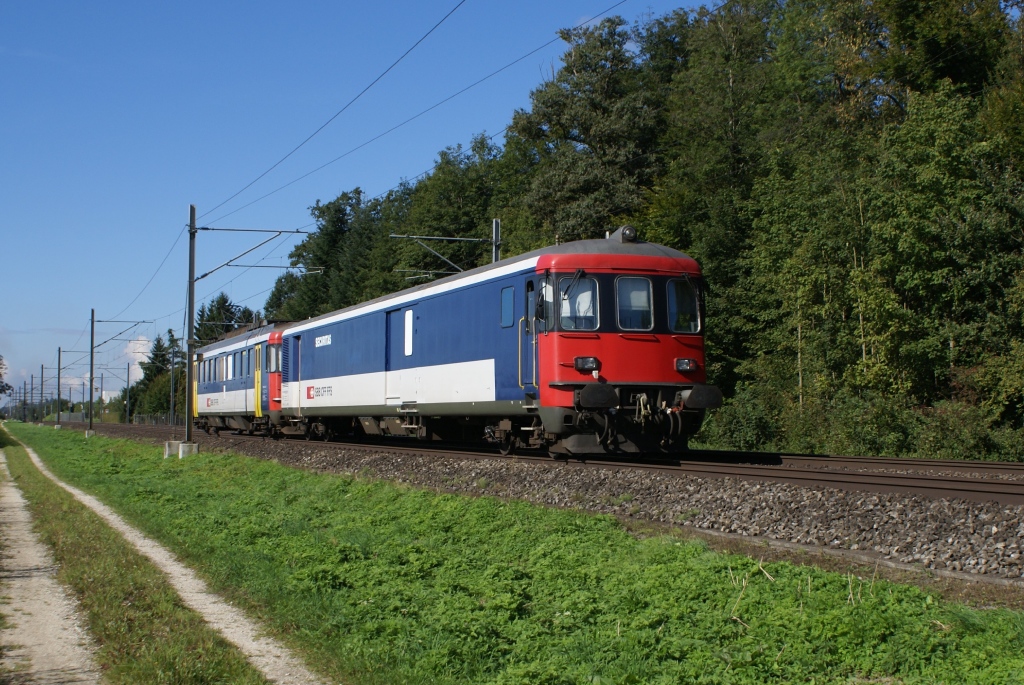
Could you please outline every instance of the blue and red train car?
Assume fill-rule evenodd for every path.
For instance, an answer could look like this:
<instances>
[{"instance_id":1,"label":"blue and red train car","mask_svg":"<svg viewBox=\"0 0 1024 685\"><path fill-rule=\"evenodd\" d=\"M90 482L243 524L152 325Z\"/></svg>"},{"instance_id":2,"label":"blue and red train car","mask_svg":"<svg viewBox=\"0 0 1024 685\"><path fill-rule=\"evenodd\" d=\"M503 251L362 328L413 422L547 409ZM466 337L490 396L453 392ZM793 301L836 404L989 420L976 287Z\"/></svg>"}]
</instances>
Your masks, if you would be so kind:
<instances>
[{"instance_id":1,"label":"blue and red train car","mask_svg":"<svg viewBox=\"0 0 1024 685\"><path fill-rule=\"evenodd\" d=\"M570 454L678 451L700 427L706 410L721 405L721 392L706 383L701 271L695 260L676 250L636 240L632 227L623 227L605 240L585 240L548 247L309 320L259 328L202 348L197 361L197 423L202 427L295 434L325 439L345 435L409 436L424 439L485 440L508 450L520 446Z\"/></svg>"}]
</instances>

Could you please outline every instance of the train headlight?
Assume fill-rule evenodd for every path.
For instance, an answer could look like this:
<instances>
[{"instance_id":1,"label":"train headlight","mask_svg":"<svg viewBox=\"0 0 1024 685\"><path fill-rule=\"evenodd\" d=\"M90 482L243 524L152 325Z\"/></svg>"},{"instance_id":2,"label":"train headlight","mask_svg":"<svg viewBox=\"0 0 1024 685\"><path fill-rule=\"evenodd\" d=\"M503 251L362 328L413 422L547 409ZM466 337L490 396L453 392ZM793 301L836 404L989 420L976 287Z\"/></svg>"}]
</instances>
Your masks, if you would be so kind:
<instances>
[{"instance_id":1,"label":"train headlight","mask_svg":"<svg viewBox=\"0 0 1024 685\"><path fill-rule=\"evenodd\" d=\"M698 368L697 360L686 358L677 358L675 361L675 367L677 372L689 372L696 371Z\"/></svg>"},{"instance_id":2,"label":"train headlight","mask_svg":"<svg viewBox=\"0 0 1024 685\"><path fill-rule=\"evenodd\" d=\"M600 367L600 363L597 357L574 357L574 368L580 372L589 372L598 371Z\"/></svg>"}]
</instances>

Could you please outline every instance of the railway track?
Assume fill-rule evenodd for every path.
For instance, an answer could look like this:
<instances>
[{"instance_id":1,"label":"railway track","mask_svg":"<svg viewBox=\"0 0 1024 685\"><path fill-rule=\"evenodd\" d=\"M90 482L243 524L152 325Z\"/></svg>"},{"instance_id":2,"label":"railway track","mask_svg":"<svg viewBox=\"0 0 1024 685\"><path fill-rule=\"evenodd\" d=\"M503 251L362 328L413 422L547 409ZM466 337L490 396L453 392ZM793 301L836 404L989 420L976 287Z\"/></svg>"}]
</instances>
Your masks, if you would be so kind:
<instances>
[{"instance_id":1,"label":"railway track","mask_svg":"<svg viewBox=\"0 0 1024 685\"><path fill-rule=\"evenodd\" d=\"M962 499L977 502L994 502L1004 505L1024 505L1024 464L1004 462L973 462L942 460L918 460L875 457L852 457L775 453L695 450L687 454L687 458L666 459L662 456L627 460L616 460L608 458L553 458L547 455L527 452L512 456L503 456L497 451L468 450L447 445L405 444L390 442L334 442L320 443L326 448L432 456L457 457L465 459L508 459L550 467L617 469L639 469L671 475L789 483L806 487L905 494L933 498ZM163 440L171 437L172 429L165 426L119 426L117 430ZM199 440L221 443L241 442L267 439L260 436L235 435L209 436L202 434ZM176 432L179 438L183 431L180 427ZM97 424L101 430L110 425Z\"/></svg>"}]
</instances>

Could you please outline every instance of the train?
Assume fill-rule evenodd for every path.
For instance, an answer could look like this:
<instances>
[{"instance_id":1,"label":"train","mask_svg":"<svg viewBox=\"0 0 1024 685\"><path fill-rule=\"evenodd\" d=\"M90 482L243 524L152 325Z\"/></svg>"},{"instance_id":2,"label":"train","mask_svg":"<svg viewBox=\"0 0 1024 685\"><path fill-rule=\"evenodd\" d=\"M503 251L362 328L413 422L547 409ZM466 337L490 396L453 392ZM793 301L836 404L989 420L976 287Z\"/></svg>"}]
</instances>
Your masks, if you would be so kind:
<instances>
[{"instance_id":1,"label":"train","mask_svg":"<svg viewBox=\"0 0 1024 685\"><path fill-rule=\"evenodd\" d=\"M546 450L553 455L668 453L683 451L701 427L707 410L721 406L722 392L706 382L704 281L697 261L678 250L639 240L635 228L625 225L604 238L555 244L304 321L271 323L235 332L198 350L193 362L194 425L206 432L228 430L321 440L399 437L414 439L486 443L506 453L519 449Z\"/></svg>"}]
</instances>

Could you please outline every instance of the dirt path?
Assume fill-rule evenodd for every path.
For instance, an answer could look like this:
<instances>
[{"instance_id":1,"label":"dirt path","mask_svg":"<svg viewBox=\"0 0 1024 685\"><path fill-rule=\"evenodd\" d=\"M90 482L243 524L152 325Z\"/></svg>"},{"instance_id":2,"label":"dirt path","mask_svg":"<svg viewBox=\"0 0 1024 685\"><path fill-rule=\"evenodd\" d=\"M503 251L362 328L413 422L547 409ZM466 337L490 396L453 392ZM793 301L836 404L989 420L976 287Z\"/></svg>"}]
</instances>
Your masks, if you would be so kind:
<instances>
[{"instance_id":1,"label":"dirt path","mask_svg":"<svg viewBox=\"0 0 1024 685\"><path fill-rule=\"evenodd\" d=\"M92 659L93 647L79 617L77 604L69 593L55 580L56 566L48 548L40 542L31 527L31 518L24 498L15 485L7 468L4 452L0 449L0 534L3 538L3 552L0 556L0 593L4 598L1 609L11 625L7 630L0 631L0 643L10 650L0 663L0 669L14 672L6 676L11 683L40 685L61 684L100 683L100 674Z\"/></svg>"},{"instance_id":2,"label":"dirt path","mask_svg":"<svg viewBox=\"0 0 1024 685\"><path fill-rule=\"evenodd\" d=\"M211 626L242 651L250 662L270 681L284 685L302 685L319 684L324 682L311 672L279 642L262 634L260 627L242 612L209 590L196 573L177 560L171 552L129 525L111 509L97 499L63 482L48 470L32 449L24 447L35 465L45 476L64 489L106 521L111 527L120 533L141 553L162 570L185 604L202 615Z\"/></svg>"}]
</instances>

